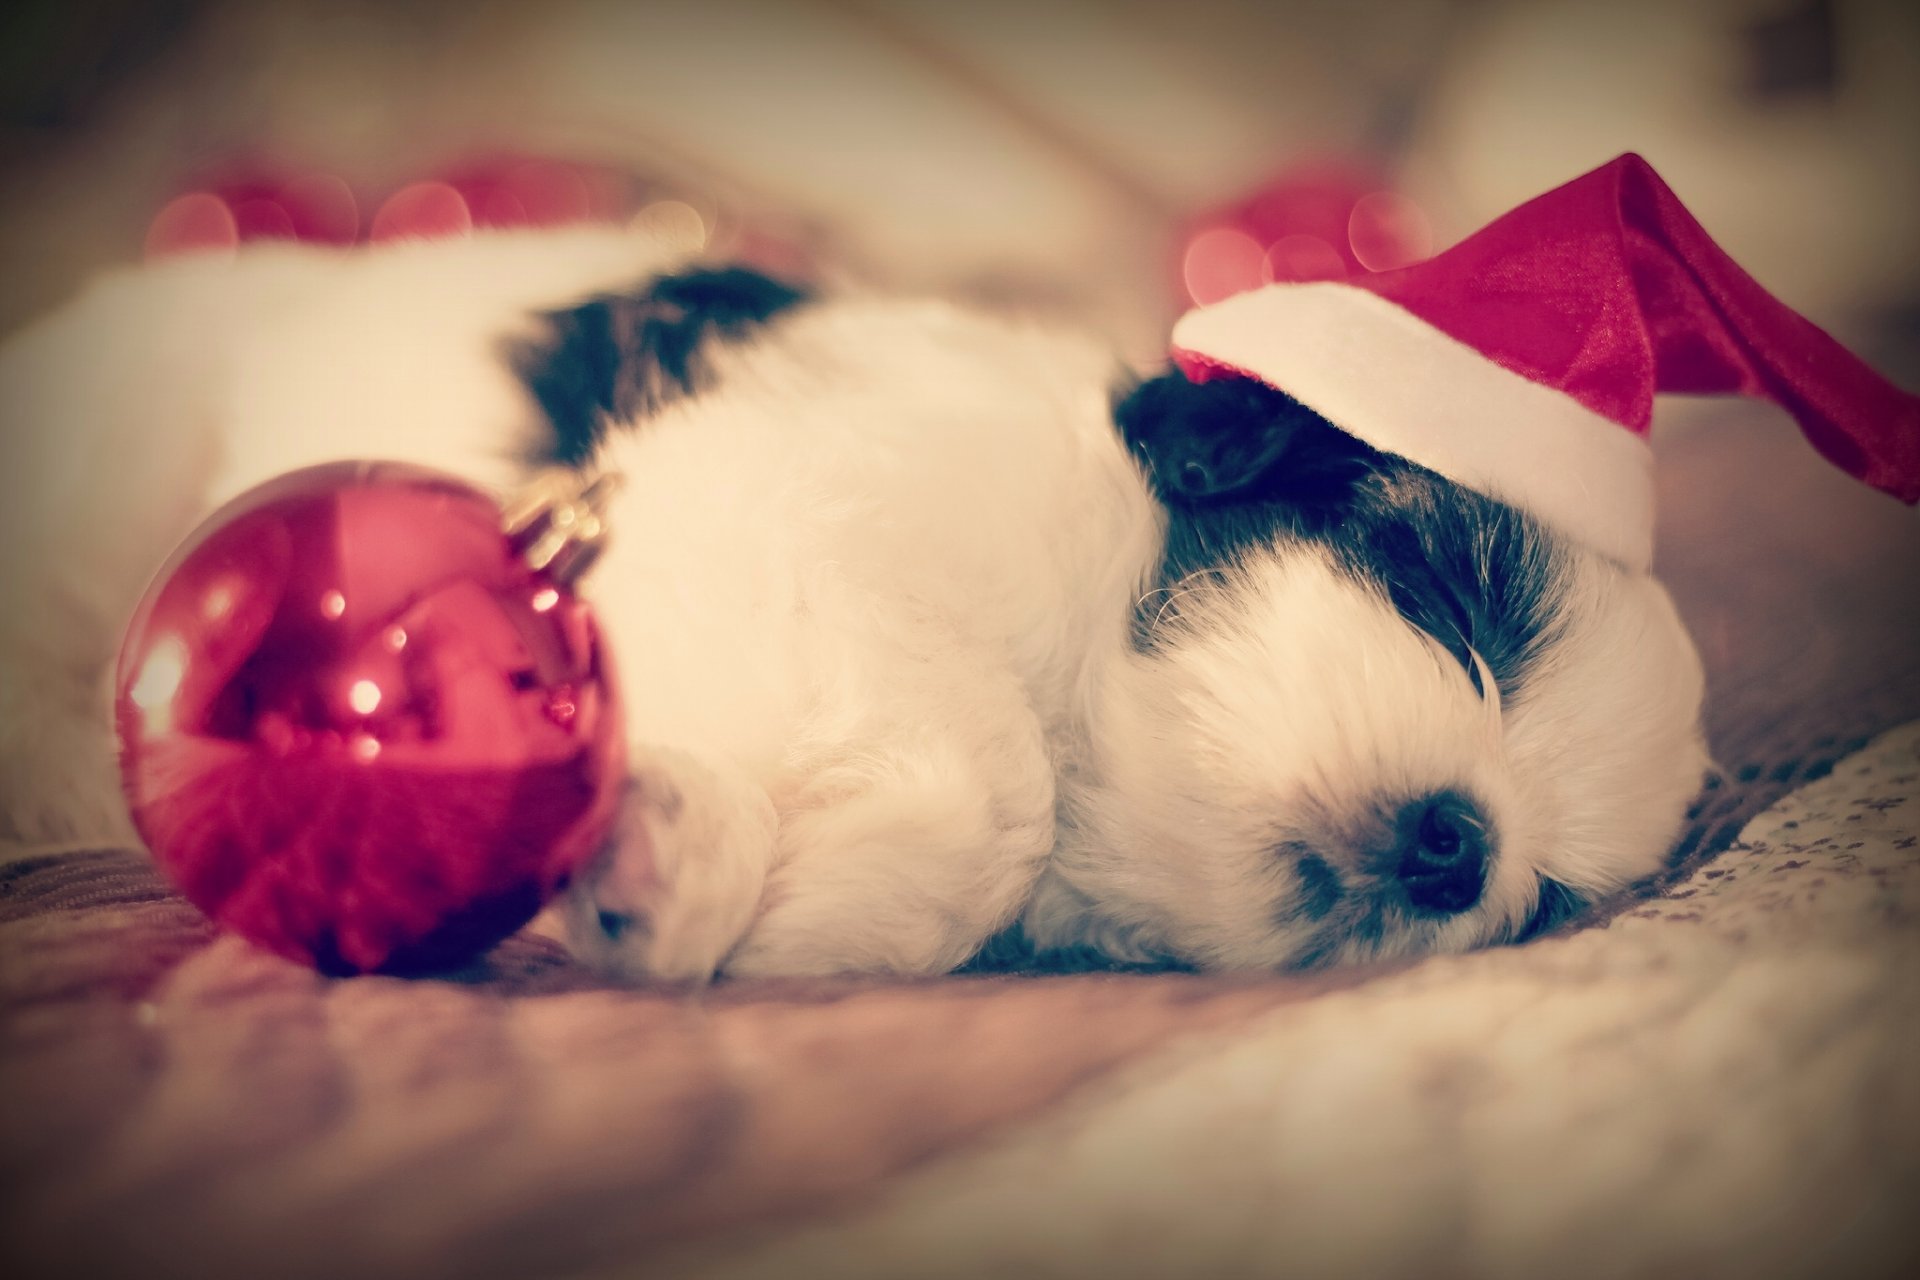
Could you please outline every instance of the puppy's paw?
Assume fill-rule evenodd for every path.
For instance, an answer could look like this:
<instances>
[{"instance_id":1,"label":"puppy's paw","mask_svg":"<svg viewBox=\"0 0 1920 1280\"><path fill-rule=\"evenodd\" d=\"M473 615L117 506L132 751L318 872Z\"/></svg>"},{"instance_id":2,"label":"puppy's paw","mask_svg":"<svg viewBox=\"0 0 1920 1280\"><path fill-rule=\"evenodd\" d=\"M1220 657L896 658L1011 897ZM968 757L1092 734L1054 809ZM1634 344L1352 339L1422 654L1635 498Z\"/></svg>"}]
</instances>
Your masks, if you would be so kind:
<instances>
[{"instance_id":1,"label":"puppy's paw","mask_svg":"<svg viewBox=\"0 0 1920 1280\"><path fill-rule=\"evenodd\" d=\"M709 768L683 752L643 752L635 767L615 830L607 848L570 888L564 908L569 943L576 956L595 970L621 981L706 981L753 921L773 854L777 822L773 806L762 789L744 779Z\"/></svg>"}]
</instances>

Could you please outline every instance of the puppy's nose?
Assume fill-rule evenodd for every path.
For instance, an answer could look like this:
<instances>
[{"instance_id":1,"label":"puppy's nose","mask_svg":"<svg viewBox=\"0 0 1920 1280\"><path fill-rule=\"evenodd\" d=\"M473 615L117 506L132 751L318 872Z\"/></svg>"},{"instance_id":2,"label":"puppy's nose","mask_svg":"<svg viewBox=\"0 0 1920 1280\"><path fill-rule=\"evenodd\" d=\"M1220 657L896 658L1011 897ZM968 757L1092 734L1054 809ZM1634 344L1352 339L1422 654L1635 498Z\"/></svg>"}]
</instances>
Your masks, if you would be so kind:
<instances>
[{"instance_id":1,"label":"puppy's nose","mask_svg":"<svg viewBox=\"0 0 1920 1280\"><path fill-rule=\"evenodd\" d=\"M1472 801L1457 792L1443 791L1416 800L1403 809L1396 824L1399 840L1398 878L1413 909L1421 914L1448 915L1463 911L1478 901L1484 886L1491 841L1485 820Z\"/></svg>"}]
</instances>

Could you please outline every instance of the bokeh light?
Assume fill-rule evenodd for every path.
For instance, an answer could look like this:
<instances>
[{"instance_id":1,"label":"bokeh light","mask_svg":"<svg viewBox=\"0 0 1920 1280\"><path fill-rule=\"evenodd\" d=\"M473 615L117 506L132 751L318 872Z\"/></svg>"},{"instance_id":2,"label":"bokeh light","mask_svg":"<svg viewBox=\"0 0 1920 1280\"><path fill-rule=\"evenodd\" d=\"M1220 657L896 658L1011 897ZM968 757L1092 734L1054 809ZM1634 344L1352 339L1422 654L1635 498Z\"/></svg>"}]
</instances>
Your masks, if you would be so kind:
<instances>
[{"instance_id":1,"label":"bokeh light","mask_svg":"<svg viewBox=\"0 0 1920 1280\"><path fill-rule=\"evenodd\" d=\"M289 240L296 238L293 218L278 200L263 195L250 195L231 201L230 205L238 236L243 241L266 239Z\"/></svg>"},{"instance_id":2,"label":"bokeh light","mask_svg":"<svg viewBox=\"0 0 1920 1280\"><path fill-rule=\"evenodd\" d=\"M302 241L349 246L357 239L360 229L359 203L347 182L335 173L316 172L299 175L289 180L280 188L279 201L291 217L295 236Z\"/></svg>"},{"instance_id":3,"label":"bokeh light","mask_svg":"<svg viewBox=\"0 0 1920 1280\"><path fill-rule=\"evenodd\" d=\"M378 708L382 700L382 691L374 680L362 678L353 683L348 692L348 702L353 711L361 715L370 715Z\"/></svg>"},{"instance_id":4,"label":"bokeh light","mask_svg":"<svg viewBox=\"0 0 1920 1280\"><path fill-rule=\"evenodd\" d=\"M1394 270L1427 259L1433 251L1433 235L1431 225L1423 210L1410 198L1392 191L1377 191L1364 196L1355 203L1348 221L1348 236L1353 255L1365 269L1376 272Z\"/></svg>"},{"instance_id":5,"label":"bokeh light","mask_svg":"<svg viewBox=\"0 0 1920 1280\"><path fill-rule=\"evenodd\" d=\"M1193 303L1206 305L1264 283L1266 253L1261 243L1246 232L1234 227L1217 226L1199 231L1189 240L1184 256L1182 272L1186 290Z\"/></svg>"},{"instance_id":6,"label":"bokeh light","mask_svg":"<svg viewBox=\"0 0 1920 1280\"><path fill-rule=\"evenodd\" d=\"M193 252L221 251L231 253L239 243L239 230L232 211L220 197L210 192L194 191L177 197L164 206L150 222L144 245L145 257L152 259Z\"/></svg>"},{"instance_id":7,"label":"bokeh light","mask_svg":"<svg viewBox=\"0 0 1920 1280\"><path fill-rule=\"evenodd\" d=\"M466 200L456 188L447 182L423 181L403 187L386 200L375 215L369 233L369 240L379 242L399 239L465 235L473 229L474 219Z\"/></svg>"},{"instance_id":8,"label":"bokeh light","mask_svg":"<svg viewBox=\"0 0 1920 1280\"><path fill-rule=\"evenodd\" d=\"M1295 234L1282 237L1267 249L1263 261L1263 278L1271 282L1299 282L1341 280L1349 274L1347 262L1333 245L1321 237L1305 234Z\"/></svg>"},{"instance_id":9,"label":"bokeh light","mask_svg":"<svg viewBox=\"0 0 1920 1280\"><path fill-rule=\"evenodd\" d=\"M664 198L647 204L630 220L633 227L651 234L665 246L675 250L696 251L705 247L709 234L706 219L695 207L684 201Z\"/></svg>"}]
</instances>

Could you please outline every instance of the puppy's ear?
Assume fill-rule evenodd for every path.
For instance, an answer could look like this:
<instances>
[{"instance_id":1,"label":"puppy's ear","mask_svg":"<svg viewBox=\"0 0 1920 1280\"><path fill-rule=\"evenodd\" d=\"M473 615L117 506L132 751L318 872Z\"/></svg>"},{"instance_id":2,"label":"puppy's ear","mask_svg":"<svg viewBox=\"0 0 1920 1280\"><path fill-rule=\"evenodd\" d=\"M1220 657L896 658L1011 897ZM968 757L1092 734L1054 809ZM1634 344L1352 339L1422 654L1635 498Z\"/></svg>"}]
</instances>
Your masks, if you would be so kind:
<instances>
[{"instance_id":1,"label":"puppy's ear","mask_svg":"<svg viewBox=\"0 0 1920 1280\"><path fill-rule=\"evenodd\" d=\"M542 460L578 465L592 456L610 425L629 425L672 400L697 390L705 376L704 354L714 342L736 340L809 299L804 291L747 268L696 269L656 278L630 293L604 295L542 317L542 333L509 349L508 358L553 427L550 448Z\"/></svg>"},{"instance_id":2,"label":"puppy's ear","mask_svg":"<svg viewBox=\"0 0 1920 1280\"><path fill-rule=\"evenodd\" d=\"M1373 451L1287 395L1251 379L1228 377L1195 384L1175 371L1139 383L1115 403L1115 421L1133 454L1140 460L1163 502L1191 506L1250 501L1320 505L1340 499L1375 456Z\"/></svg>"}]
</instances>

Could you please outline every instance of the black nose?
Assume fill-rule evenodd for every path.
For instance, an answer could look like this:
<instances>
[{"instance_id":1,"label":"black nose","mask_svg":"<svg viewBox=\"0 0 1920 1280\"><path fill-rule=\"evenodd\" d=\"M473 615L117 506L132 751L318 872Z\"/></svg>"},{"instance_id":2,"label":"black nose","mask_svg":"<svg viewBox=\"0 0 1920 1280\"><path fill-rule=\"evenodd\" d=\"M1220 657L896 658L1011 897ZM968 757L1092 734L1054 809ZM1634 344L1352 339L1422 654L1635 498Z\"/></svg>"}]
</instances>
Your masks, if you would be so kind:
<instances>
[{"instance_id":1,"label":"black nose","mask_svg":"<svg viewBox=\"0 0 1920 1280\"><path fill-rule=\"evenodd\" d=\"M1472 801L1456 792L1446 791L1427 796L1404 807L1397 823L1400 857L1396 874L1414 911L1435 916L1461 912L1478 901L1485 883L1490 842L1486 821Z\"/></svg>"}]
</instances>

